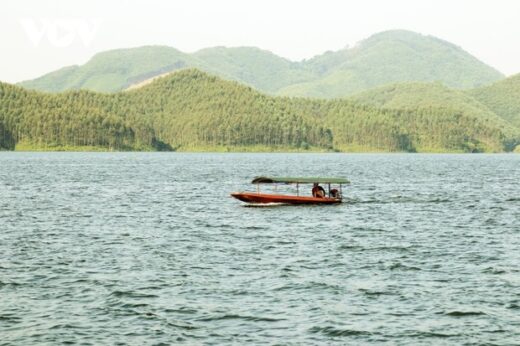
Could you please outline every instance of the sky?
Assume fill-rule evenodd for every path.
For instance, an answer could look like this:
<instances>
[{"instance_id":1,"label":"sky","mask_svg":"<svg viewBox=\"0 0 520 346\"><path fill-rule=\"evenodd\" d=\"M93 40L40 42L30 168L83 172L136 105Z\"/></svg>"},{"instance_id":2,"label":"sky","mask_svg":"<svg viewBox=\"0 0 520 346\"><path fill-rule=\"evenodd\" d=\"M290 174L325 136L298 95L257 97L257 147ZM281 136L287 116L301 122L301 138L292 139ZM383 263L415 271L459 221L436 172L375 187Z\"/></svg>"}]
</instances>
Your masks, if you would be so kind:
<instances>
[{"instance_id":1,"label":"sky","mask_svg":"<svg viewBox=\"0 0 520 346\"><path fill-rule=\"evenodd\" d=\"M65 66L85 63L97 52L113 49L151 45L169 45L187 53L211 46L254 46L271 51L280 56L296 61L309 58L329 50L336 50L351 46L375 33L387 30L404 29L435 36L455 44L507 75L520 73L520 0L355 0L191 0L187 1L141 0L3 0L0 6L0 81L13 83L34 78Z\"/></svg>"}]
</instances>

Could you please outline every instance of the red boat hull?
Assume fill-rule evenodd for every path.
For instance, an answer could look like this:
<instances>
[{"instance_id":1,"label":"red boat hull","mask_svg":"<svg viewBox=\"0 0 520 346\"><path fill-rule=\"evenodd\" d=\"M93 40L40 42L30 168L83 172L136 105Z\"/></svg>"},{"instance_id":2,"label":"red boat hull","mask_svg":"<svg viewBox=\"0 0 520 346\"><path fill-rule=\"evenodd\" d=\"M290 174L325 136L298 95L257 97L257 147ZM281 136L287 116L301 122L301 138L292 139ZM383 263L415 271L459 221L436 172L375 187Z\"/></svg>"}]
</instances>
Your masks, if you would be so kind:
<instances>
[{"instance_id":1,"label":"red boat hull","mask_svg":"<svg viewBox=\"0 0 520 346\"><path fill-rule=\"evenodd\" d=\"M333 198L325 197L321 198L304 196L278 195L247 192L242 192L238 193L231 193L231 196L235 198L244 202L251 203L275 203L298 204L332 204L341 203L341 199L337 198Z\"/></svg>"}]
</instances>

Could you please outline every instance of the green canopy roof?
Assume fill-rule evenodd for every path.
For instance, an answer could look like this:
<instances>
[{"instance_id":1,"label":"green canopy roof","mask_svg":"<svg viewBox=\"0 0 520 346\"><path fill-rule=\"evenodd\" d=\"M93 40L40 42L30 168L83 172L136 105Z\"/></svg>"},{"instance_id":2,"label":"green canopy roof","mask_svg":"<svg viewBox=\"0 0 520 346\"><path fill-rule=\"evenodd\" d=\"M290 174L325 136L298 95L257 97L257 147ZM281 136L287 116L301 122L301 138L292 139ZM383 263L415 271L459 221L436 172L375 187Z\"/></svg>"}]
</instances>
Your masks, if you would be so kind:
<instances>
[{"instance_id":1,"label":"green canopy roof","mask_svg":"<svg viewBox=\"0 0 520 346\"><path fill-rule=\"evenodd\" d=\"M264 184L275 183L283 183L287 184L294 183L322 183L327 184L325 183L342 184L349 184L350 182L349 180L342 178L337 178L315 177L268 177L260 176L262 177L257 177L253 179L252 183L255 184L266 183Z\"/></svg>"}]
</instances>

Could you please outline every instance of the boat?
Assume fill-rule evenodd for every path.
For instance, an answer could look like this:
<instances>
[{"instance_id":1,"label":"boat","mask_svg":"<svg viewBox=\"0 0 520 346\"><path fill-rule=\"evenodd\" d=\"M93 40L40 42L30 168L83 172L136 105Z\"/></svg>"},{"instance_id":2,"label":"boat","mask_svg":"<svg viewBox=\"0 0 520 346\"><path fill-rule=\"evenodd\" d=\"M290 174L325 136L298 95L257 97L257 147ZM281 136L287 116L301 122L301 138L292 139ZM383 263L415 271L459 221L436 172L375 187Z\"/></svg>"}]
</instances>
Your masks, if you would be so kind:
<instances>
[{"instance_id":1,"label":"boat","mask_svg":"<svg viewBox=\"0 0 520 346\"><path fill-rule=\"evenodd\" d=\"M342 202L342 185L346 184L350 184L349 180L341 178L305 177L271 177L261 176L253 179L251 183L256 185L258 191L254 192L237 192L231 193L231 196L243 202L254 204L267 204L275 203L301 205L304 204L336 204ZM296 195L265 193L260 192L260 184L273 184L276 190L278 184L290 185L291 184L296 186ZM300 184L314 184L312 196L304 196L300 195ZM326 184L328 188L325 190L318 184ZM330 185L337 185L337 189Z\"/></svg>"}]
</instances>

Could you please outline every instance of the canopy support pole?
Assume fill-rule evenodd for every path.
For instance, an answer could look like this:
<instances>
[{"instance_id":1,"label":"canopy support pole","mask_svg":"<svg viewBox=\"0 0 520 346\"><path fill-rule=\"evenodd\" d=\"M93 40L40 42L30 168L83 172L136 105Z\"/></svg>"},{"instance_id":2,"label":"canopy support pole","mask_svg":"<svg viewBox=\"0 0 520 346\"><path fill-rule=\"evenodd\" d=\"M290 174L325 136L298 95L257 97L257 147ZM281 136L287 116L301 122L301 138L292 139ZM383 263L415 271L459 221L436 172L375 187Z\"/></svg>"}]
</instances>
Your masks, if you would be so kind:
<instances>
[{"instance_id":1,"label":"canopy support pole","mask_svg":"<svg viewBox=\"0 0 520 346\"><path fill-rule=\"evenodd\" d=\"M328 196L330 199L331 195L331 187L329 182L328 184Z\"/></svg>"},{"instance_id":2,"label":"canopy support pole","mask_svg":"<svg viewBox=\"0 0 520 346\"><path fill-rule=\"evenodd\" d=\"M297 192L297 196L299 196L299 183L296 183Z\"/></svg>"}]
</instances>

